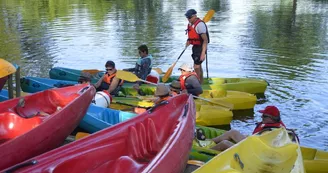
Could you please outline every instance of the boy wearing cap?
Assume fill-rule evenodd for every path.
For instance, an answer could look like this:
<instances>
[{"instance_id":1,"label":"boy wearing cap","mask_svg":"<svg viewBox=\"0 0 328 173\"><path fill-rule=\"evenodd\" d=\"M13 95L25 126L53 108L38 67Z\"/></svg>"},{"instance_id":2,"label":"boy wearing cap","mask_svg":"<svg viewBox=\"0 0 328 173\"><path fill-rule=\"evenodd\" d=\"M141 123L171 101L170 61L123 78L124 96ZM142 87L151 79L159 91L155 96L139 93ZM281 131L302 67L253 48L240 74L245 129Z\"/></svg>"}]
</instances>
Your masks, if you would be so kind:
<instances>
[{"instance_id":1,"label":"boy wearing cap","mask_svg":"<svg viewBox=\"0 0 328 173\"><path fill-rule=\"evenodd\" d=\"M148 55L148 48L146 45L142 45L138 47L138 49L140 57L137 62L134 68L124 69L123 70L132 72L136 75L141 79L146 80L147 75L150 74L152 67L152 57L149 53ZM132 87L135 88L137 90L139 90L139 86L140 86L142 82L138 82Z\"/></svg>"},{"instance_id":2,"label":"boy wearing cap","mask_svg":"<svg viewBox=\"0 0 328 173\"><path fill-rule=\"evenodd\" d=\"M258 123L254 130L252 134L254 134L260 132L265 129L276 128L282 128L280 127L286 128L280 117L280 113L277 107L273 106L268 106L263 110L258 111L263 114L262 115L262 122ZM226 132L220 136L217 137L212 139L216 144L216 145L211 147L211 148L219 151L223 151L229 148L235 144L233 142L237 143L241 141L247 137L239 132L239 131L235 130L231 130Z\"/></svg>"},{"instance_id":3,"label":"boy wearing cap","mask_svg":"<svg viewBox=\"0 0 328 173\"><path fill-rule=\"evenodd\" d=\"M192 66L189 64L184 63L184 64L181 65L179 69L181 71L181 75L179 78L181 89L182 93L188 93L197 96L203 93L202 86L201 88L200 80L197 75L193 70Z\"/></svg>"},{"instance_id":4,"label":"boy wearing cap","mask_svg":"<svg viewBox=\"0 0 328 173\"><path fill-rule=\"evenodd\" d=\"M196 10L192 9L189 9L185 14L186 18L187 18L189 23L187 26L187 30L188 38L186 42L186 47L187 47L191 44L193 45L192 50L192 55L191 55L194 61L194 67L195 71L200 78L200 82L203 83L203 70L201 64L205 59L205 56L207 52L207 46L209 42L209 37L208 30L206 25L202 20L198 18L196 14L197 14Z\"/></svg>"},{"instance_id":5,"label":"boy wearing cap","mask_svg":"<svg viewBox=\"0 0 328 173\"><path fill-rule=\"evenodd\" d=\"M181 90L181 85L179 81L175 80L173 81L172 81L170 85L169 84L171 92L169 93L173 96L177 96L176 95L180 94Z\"/></svg>"},{"instance_id":6,"label":"boy wearing cap","mask_svg":"<svg viewBox=\"0 0 328 173\"><path fill-rule=\"evenodd\" d=\"M99 81L95 84L94 85L97 91L101 91L106 90L112 95L117 95L118 92L123 84L124 81L115 77L116 76L116 72L115 63L112 61L107 61L105 65L106 71L106 72L99 80Z\"/></svg>"}]
</instances>

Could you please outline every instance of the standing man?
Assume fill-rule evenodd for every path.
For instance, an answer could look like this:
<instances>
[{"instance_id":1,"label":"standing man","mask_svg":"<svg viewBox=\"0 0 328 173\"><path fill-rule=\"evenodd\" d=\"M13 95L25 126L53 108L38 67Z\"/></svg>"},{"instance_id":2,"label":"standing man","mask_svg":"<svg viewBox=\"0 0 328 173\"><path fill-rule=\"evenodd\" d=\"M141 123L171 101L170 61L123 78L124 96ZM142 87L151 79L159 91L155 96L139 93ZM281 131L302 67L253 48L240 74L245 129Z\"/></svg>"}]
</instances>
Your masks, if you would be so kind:
<instances>
[{"instance_id":1,"label":"standing man","mask_svg":"<svg viewBox=\"0 0 328 173\"><path fill-rule=\"evenodd\" d=\"M207 46L209 42L209 37L208 30L206 25L202 20L197 17L197 12L193 9L189 9L185 14L185 15L188 20L189 24L187 25L187 29L186 31L188 35L188 38L186 42L186 47L187 47L191 44L193 45L192 50L192 55L191 55L194 61L194 67L195 71L200 78L200 82L203 83L203 70L201 65L205 58L207 51Z\"/></svg>"}]
</instances>

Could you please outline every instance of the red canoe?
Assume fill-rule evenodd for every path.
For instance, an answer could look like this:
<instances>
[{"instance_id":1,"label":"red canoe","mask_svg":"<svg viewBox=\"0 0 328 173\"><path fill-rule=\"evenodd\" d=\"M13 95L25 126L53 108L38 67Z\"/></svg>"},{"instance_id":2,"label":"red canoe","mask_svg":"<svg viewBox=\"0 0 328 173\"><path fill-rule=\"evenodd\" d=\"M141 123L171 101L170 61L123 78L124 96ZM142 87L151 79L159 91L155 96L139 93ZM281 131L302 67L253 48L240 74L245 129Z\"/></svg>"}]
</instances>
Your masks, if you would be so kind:
<instances>
[{"instance_id":1,"label":"red canoe","mask_svg":"<svg viewBox=\"0 0 328 173\"><path fill-rule=\"evenodd\" d=\"M1 170L43 153L61 145L65 139L77 126L85 114L90 103L95 93L95 88L85 85L79 85L58 89L54 89L48 90L23 97L5 101L0 103L0 170Z\"/></svg>"},{"instance_id":2,"label":"red canoe","mask_svg":"<svg viewBox=\"0 0 328 173\"><path fill-rule=\"evenodd\" d=\"M160 105L134 118L101 131L82 139L51 151L14 166L11 170L19 168L16 172L34 172L61 173L68 172L73 173L94 172L119 173L142 172L167 173L177 173L183 171L187 162L194 134L195 118L195 108L193 98L184 94L172 98Z\"/></svg>"}]
</instances>

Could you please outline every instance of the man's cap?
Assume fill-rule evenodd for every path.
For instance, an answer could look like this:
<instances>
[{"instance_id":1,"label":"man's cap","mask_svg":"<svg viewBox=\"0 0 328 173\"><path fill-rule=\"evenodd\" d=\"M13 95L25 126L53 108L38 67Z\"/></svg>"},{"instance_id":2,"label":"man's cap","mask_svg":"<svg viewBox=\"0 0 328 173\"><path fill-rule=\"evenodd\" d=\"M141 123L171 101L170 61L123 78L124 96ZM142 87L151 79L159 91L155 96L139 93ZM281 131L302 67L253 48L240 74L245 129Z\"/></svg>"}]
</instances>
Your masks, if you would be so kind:
<instances>
[{"instance_id":1,"label":"man's cap","mask_svg":"<svg viewBox=\"0 0 328 173\"><path fill-rule=\"evenodd\" d=\"M189 18L193 15L196 15L197 14L196 10L193 9L189 9L185 14L186 17Z\"/></svg>"},{"instance_id":2,"label":"man's cap","mask_svg":"<svg viewBox=\"0 0 328 173\"><path fill-rule=\"evenodd\" d=\"M274 106L268 106L263 110L259 110L258 112L269 115L276 117L280 117L280 112L278 108Z\"/></svg>"}]
</instances>

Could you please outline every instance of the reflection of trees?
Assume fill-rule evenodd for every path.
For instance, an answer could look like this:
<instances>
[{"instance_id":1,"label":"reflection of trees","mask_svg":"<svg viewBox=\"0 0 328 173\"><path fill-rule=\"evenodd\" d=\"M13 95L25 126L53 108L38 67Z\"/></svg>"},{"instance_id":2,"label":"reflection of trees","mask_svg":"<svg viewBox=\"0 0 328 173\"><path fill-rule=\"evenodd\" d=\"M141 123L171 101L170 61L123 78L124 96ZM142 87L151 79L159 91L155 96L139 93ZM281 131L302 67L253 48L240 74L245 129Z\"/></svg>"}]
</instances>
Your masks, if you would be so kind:
<instances>
[{"instance_id":1,"label":"reflection of trees","mask_svg":"<svg viewBox=\"0 0 328 173\"><path fill-rule=\"evenodd\" d=\"M296 19L295 10L296 12L296 4L291 1L286 4L274 5L271 12L265 11L261 11L260 9L256 9L251 23L255 23L253 32L254 38L254 42L257 46L271 51L270 54L276 55L268 57L268 61L273 61L277 64L293 67L299 67L310 64L313 61L310 53L323 51L320 41L321 41L320 37L325 37L326 31L321 29L325 27L324 17L318 16L311 14L299 14ZM288 77L294 78L298 70L294 70ZM269 68L275 68L279 70L277 66L273 66Z\"/></svg>"}]
</instances>

